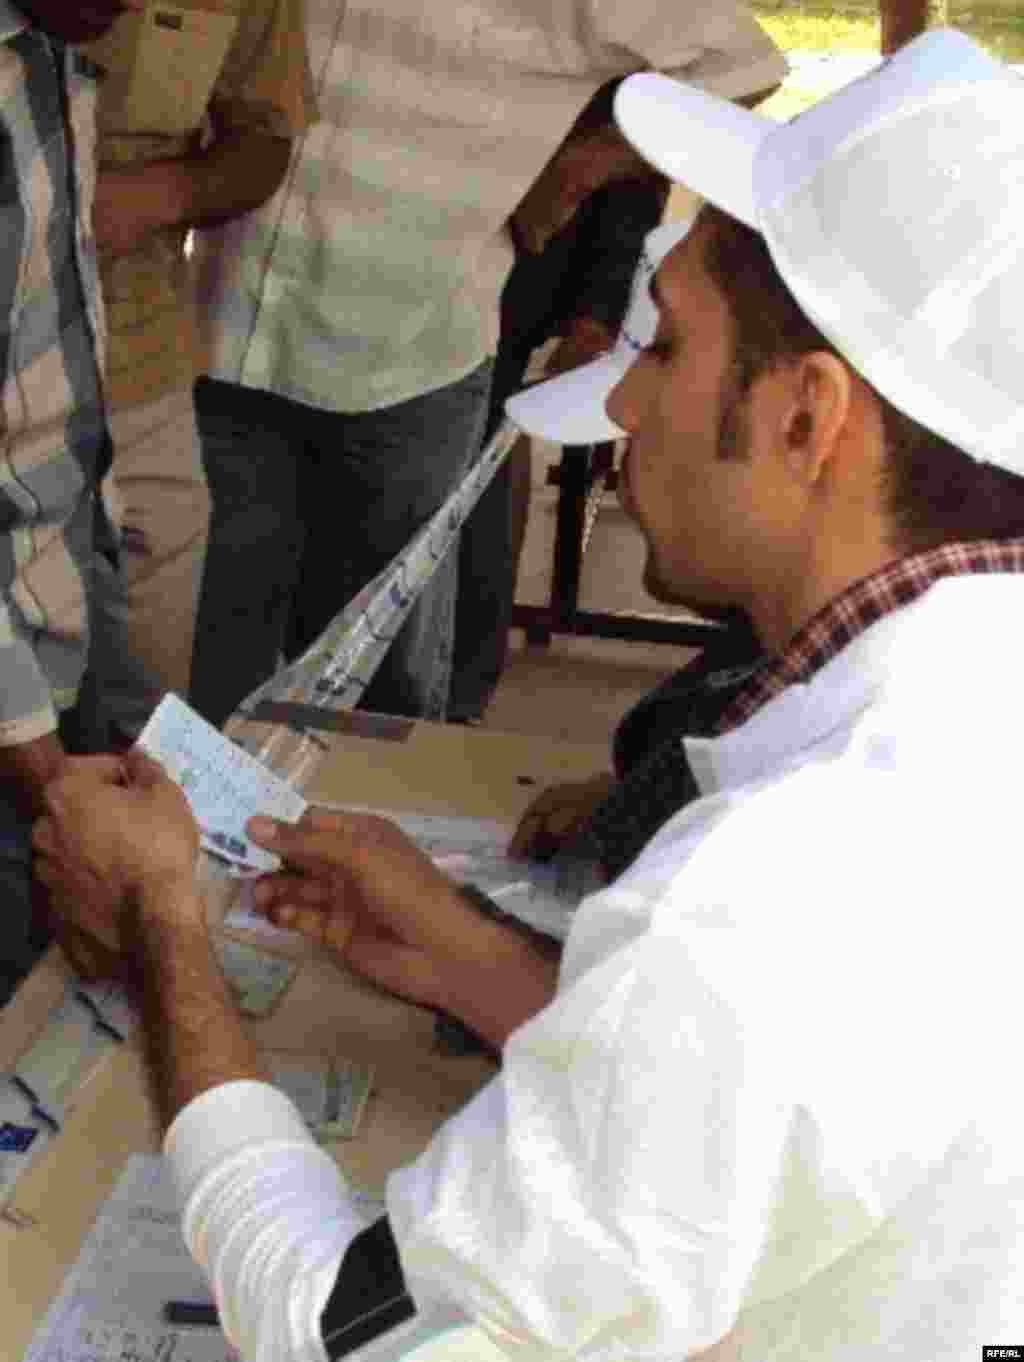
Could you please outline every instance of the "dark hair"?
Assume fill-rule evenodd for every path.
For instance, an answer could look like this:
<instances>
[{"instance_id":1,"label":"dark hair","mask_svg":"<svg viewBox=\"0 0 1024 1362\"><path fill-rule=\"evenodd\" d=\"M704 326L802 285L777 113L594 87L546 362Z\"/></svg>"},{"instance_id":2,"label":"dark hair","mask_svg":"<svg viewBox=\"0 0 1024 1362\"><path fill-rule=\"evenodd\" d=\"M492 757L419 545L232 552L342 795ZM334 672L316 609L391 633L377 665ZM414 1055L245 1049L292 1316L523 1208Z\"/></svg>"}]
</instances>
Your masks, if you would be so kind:
<instances>
[{"instance_id":1,"label":"dark hair","mask_svg":"<svg viewBox=\"0 0 1024 1362\"><path fill-rule=\"evenodd\" d=\"M908 552L923 551L947 542L1024 536L1024 479L998 466L980 462L906 415L871 387L879 403L886 447L882 489L883 504L899 548ZM700 216L714 224L706 243L704 265L727 304L734 330L734 359L727 385L728 396L743 399L758 376L788 358L819 350L844 358L804 314L776 268L762 235L709 204Z\"/></svg>"}]
</instances>

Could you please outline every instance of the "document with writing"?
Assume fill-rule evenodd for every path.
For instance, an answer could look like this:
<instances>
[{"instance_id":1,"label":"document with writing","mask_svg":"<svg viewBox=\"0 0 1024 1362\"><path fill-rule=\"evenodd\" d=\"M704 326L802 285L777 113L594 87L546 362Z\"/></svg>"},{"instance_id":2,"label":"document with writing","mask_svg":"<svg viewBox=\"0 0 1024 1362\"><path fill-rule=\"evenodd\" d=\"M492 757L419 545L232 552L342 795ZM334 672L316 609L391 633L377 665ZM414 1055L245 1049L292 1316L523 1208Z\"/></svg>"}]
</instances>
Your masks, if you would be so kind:
<instances>
[{"instance_id":1,"label":"document with writing","mask_svg":"<svg viewBox=\"0 0 1024 1362\"><path fill-rule=\"evenodd\" d=\"M217 1327L178 1327L163 1320L164 1306L170 1301L205 1303L211 1301L205 1278L188 1253L180 1229L180 1213L160 1156L133 1155L83 1245L77 1261L26 1351L24 1362L238 1362L238 1356ZM373 1216L384 1212L382 1202L353 1189L353 1199Z\"/></svg>"},{"instance_id":2,"label":"document with writing","mask_svg":"<svg viewBox=\"0 0 1024 1362\"><path fill-rule=\"evenodd\" d=\"M85 1240L77 1260L26 1353L25 1362L183 1362L237 1362L237 1358L218 1328L179 1328L165 1323L161 1313L169 1300L208 1302L210 1298L205 1278L188 1253L181 1234L180 1214L160 1156L134 1155L128 1161L125 1171Z\"/></svg>"}]
</instances>

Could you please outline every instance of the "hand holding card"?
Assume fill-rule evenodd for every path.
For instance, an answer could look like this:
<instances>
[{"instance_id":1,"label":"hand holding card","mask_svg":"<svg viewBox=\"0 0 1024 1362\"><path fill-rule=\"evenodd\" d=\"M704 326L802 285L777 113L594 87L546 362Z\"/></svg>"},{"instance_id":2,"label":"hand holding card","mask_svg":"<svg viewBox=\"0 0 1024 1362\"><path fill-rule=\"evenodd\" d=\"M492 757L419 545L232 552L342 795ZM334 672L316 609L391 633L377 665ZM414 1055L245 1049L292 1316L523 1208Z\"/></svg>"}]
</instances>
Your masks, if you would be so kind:
<instances>
[{"instance_id":1,"label":"hand holding card","mask_svg":"<svg viewBox=\"0 0 1024 1362\"><path fill-rule=\"evenodd\" d=\"M248 817L259 814L296 823L306 808L306 801L286 783L210 725L175 694L167 694L152 715L138 741L138 746L160 762L184 792L200 829L202 847L212 854L254 875L279 869L281 859L250 842L244 831Z\"/></svg>"}]
</instances>

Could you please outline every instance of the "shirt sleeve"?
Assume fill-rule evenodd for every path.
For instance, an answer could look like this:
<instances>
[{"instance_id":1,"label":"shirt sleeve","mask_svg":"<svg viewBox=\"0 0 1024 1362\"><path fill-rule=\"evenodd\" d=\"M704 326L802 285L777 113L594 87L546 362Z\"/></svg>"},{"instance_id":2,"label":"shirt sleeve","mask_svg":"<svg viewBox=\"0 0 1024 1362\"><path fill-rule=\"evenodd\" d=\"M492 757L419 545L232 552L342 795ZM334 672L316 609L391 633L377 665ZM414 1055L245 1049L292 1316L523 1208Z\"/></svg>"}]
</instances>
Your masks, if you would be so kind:
<instances>
[{"instance_id":1,"label":"shirt sleeve","mask_svg":"<svg viewBox=\"0 0 1024 1362\"><path fill-rule=\"evenodd\" d=\"M57 728L57 719L49 684L40 667L30 642L15 630L7 592L0 600L0 677L2 681L0 704L0 747L22 745L47 735Z\"/></svg>"},{"instance_id":2,"label":"shirt sleeve","mask_svg":"<svg viewBox=\"0 0 1024 1362\"><path fill-rule=\"evenodd\" d=\"M787 63L779 49L745 6L712 2L681 5L671 0L640 0L626 5L619 0L592 0L594 31L610 49L620 52L620 65L627 69L631 63L621 61L623 51L633 58L636 66L654 69L697 85L724 98L735 99L775 87L786 75Z\"/></svg>"},{"instance_id":3,"label":"shirt sleeve","mask_svg":"<svg viewBox=\"0 0 1024 1362\"><path fill-rule=\"evenodd\" d=\"M54 539L46 559L32 558L28 568L22 560L18 540L25 532L16 523L17 509L10 505L6 492L0 492L0 518L16 521L0 538L0 725L0 747L26 744L55 731L58 722L52 684L39 660L31 632L23 625L23 614L16 603L19 594L37 602L63 601L76 586L76 570L63 545ZM77 674L77 663L86 646L84 630L65 627L62 652L71 672ZM4 435L4 418L0 410L0 444ZM66 704L73 700L73 688L62 698Z\"/></svg>"},{"instance_id":4,"label":"shirt sleeve","mask_svg":"<svg viewBox=\"0 0 1024 1362\"><path fill-rule=\"evenodd\" d=\"M229 127L255 129L273 137L293 138L318 118L305 38L305 0L266 0L242 5L238 30L213 92L211 104Z\"/></svg>"},{"instance_id":5,"label":"shirt sleeve","mask_svg":"<svg viewBox=\"0 0 1024 1362\"><path fill-rule=\"evenodd\" d=\"M501 1074L439 1132L421 1158L388 1179L388 1211L410 1290L422 1309L430 1299L452 1301L491 1338L506 1339L509 1354L590 1360L629 1356L671 1362L713 1345L731 1329L766 1237L786 1132L786 1111L769 1085L775 1075L762 1052L766 1037L750 1034L730 1001L712 989L678 933L650 933L627 939L650 905L605 892L583 906L599 943L594 966L562 985L554 1002L508 1039Z\"/></svg>"},{"instance_id":6,"label":"shirt sleeve","mask_svg":"<svg viewBox=\"0 0 1024 1362\"><path fill-rule=\"evenodd\" d=\"M166 1135L165 1154L184 1211L183 1230L188 1248L209 1278L225 1334L247 1362L327 1362L320 1322L348 1248L370 1223L354 1202L334 1161L313 1141L292 1102L271 1085L246 1081L224 1084L201 1095L181 1111Z\"/></svg>"}]
</instances>

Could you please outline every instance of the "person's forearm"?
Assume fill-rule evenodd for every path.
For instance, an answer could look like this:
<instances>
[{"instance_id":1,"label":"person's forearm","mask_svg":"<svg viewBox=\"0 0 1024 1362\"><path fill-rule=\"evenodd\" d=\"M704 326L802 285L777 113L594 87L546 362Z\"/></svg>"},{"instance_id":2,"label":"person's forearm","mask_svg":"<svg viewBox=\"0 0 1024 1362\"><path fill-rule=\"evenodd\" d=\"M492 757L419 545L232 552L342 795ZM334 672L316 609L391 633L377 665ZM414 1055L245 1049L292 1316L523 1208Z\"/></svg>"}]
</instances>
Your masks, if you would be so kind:
<instances>
[{"instance_id":1,"label":"person's forearm","mask_svg":"<svg viewBox=\"0 0 1024 1362\"><path fill-rule=\"evenodd\" d=\"M245 1034L212 951L198 890L190 880L152 885L142 894L136 922L136 947L146 982L143 1006L145 1031L156 1093L165 1125L169 1124L180 1109L206 1090L237 1078L263 1080L266 1076L252 1041Z\"/></svg>"},{"instance_id":2,"label":"person's forearm","mask_svg":"<svg viewBox=\"0 0 1024 1362\"><path fill-rule=\"evenodd\" d=\"M212 226L235 218L260 206L278 189L286 173L291 149L291 140L248 130L222 130L209 148L181 162L181 169L186 172L184 221L190 226Z\"/></svg>"},{"instance_id":3,"label":"person's forearm","mask_svg":"<svg viewBox=\"0 0 1024 1362\"><path fill-rule=\"evenodd\" d=\"M500 1051L509 1035L549 1004L555 994L559 962L558 952L544 950L533 941L503 924L481 918L474 921L473 931L475 940L471 963L464 961L453 974L449 996L444 1001L445 1008L483 1039L496 1051Z\"/></svg>"},{"instance_id":4,"label":"person's forearm","mask_svg":"<svg viewBox=\"0 0 1024 1362\"><path fill-rule=\"evenodd\" d=\"M289 140L245 131L225 131L207 149L182 158L150 162L140 167L103 171L98 185L99 229L101 245L108 241L107 217L127 212L138 220L139 230L152 231L167 227L210 227L229 221L260 206L278 189L287 168L291 144Z\"/></svg>"}]
</instances>

